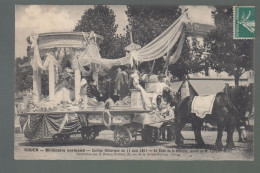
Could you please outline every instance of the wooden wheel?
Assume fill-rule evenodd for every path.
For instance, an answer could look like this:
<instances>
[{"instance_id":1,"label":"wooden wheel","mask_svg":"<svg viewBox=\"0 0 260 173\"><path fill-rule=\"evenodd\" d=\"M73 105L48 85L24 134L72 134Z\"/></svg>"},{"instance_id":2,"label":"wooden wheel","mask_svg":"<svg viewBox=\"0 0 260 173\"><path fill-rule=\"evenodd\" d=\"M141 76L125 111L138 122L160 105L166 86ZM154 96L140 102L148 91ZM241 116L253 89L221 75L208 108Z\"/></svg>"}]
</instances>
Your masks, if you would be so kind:
<instances>
[{"instance_id":1,"label":"wooden wheel","mask_svg":"<svg viewBox=\"0 0 260 173\"><path fill-rule=\"evenodd\" d=\"M132 135L130 131L127 127L121 126L123 127L117 127L114 132L114 140L116 143L118 145L122 147L124 147L129 146L132 140Z\"/></svg>"},{"instance_id":2,"label":"wooden wheel","mask_svg":"<svg viewBox=\"0 0 260 173\"><path fill-rule=\"evenodd\" d=\"M63 143L67 143L70 139L70 135L68 134L56 134L52 136L53 140L54 143L58 143L62 144Z\"/></svg>"},{"instance_id":3,"label":"wooden wheel","mask_svg":"<svg viewBox=\"0 0 260 173\"><path fill-rule=\"evenodd\" d=\"M144 143L149 144L154 144L158 139L158 130L157 128L148 126L149 127L145 127L142 132L141 134L142 140Z\"/></svg>"},{"instance_id":4,"label":"wooden wheel","mask_svg":"<svg viewBox=\"0 0 260 173\"><path fill-rule=\"evenodd\" d=\"M81 135L84 142L90 142L94 141L97 135L97 133L96 133L94 128L92 127L84 127L81 132Z\"/></svg>"},{"instance_id":5,"label":"wooden wheel","mask_svg":"<svg viewBox=\"0 0 260 173\"><path fill-rule=\"evenodd\" d=\"M70 139L70 135L68 134L63 134L62 133L61 138L62 143L67 143Z\"/></svg>"},{"instance_id":6,"label":"wooden wheel","mask_svg":"<svg viewBox=\"0 0 260 173\"><path fill-rule=\"evenodd\" d=\"M60 138L58 134L56 134L52 136L53 142L55 143L59 143L60 142Z\"/></svg>"}]
</instances>

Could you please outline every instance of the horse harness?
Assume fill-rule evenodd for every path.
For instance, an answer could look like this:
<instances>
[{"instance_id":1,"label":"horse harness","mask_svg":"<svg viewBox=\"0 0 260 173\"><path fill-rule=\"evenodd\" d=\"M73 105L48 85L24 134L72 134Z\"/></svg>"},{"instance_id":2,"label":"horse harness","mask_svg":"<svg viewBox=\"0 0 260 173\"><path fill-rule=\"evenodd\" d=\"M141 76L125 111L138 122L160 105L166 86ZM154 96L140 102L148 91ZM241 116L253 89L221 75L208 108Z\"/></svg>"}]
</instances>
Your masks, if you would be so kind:
<instances>
[{"instance_id":1,"label":"horse harness","mask_svg":"<svg viewBox=\"0 0 260 173\"><path fill-rule=\"evenodd\" d=\"M228 103L230 107L234 110L235 110L235 112L239 114L240 115L241 115L243 114L239 111L238 110L234 104L233 103L228 93L228 87L225 87L223 92L225 93L227 100ZM235 118L242 118L240 117L232 117Z\"/></svg>"}]
</instances>

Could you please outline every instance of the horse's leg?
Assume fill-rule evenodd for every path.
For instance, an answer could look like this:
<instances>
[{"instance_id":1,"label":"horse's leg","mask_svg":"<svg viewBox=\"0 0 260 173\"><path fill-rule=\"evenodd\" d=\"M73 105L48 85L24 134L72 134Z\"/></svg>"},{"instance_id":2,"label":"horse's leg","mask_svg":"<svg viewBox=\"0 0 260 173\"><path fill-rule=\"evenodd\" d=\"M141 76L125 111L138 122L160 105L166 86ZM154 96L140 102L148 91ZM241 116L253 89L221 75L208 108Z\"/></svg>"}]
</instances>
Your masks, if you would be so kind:
<instances>
[{"instance_id":1,"label":"horse's leg","mask_svg":"<svg viewBox=\"0 0 260 173\"><path fill-rule=\"evenodd\" d=\"M195 138L195 140L197 143L199 147L201 147L205 146L205 144L202 138L201 133L201 129L202 123L203 123L201 119L195 116L194 116L193 120L192 123L193 121L193 126Z\"/></svg>"},{"instance_id":2,"label":"horse's leg","mask_svg":"<svg viewBox=\"0 0 260 173\"><path fill-rule=\"evenodd\" d=\"M176 130L177 132L176 128L177 129L175 125L172 126L167 129L167 139L173 140L176 141L177 139L177 135ZM180 140L183 141L185 139L182 134L181 131L180 131L178 135L179 135L179 140L180 138L179 142ZM181 130L183 128L185 124L181 127L180 126Z\"/></svg>"},{"instance_id":3,"label":"horse's leg","mask_svg":"<svg viewBox=\"0 0 260 173\"><path fill-rule=\"evenodd\" d=\"M187 122L184 120L183 120L179 121L179 122L175 124L175 127L173 132L175 136L175 143L179 146L183 145L183 138L181 132L182 128L184 127Z\"/></svg>"},{"instance_id":4,"label":"horse's leg","mask_svg":"<svg viewBox=\"0 0 260 173\"><path fill-rule=\"evenodd\" d=\"M241 132L240 125L241 124L239 120L235 120L235 123L234 128L237 130L239 139L238 142L242 142Z\"/></svg>"},{"instance_id":5,"label":"horse's leg","mask_svg":"<svg viewBox=\"0 0 260 173\"><path fill-rule=\"evenodd\" d=\"M222 150L223 146L222 141L222 137L224 125L223 122L218 122L217 125L217 131L218 129L217 138L215 144L218 149L221 150Z\"/></svg>"},{"instance_id":6,"label":"horse's leg","mask_svg":"<svg viewBox=\"0 0 260 173\"><path fill-rule=\"evenodd\" d=\"M233 140L234 126L234 120L235 119L231 118L230 119L227 123L226 127L227 131L227 141L226 139L227 144L226 147L229 148L235 148L235 146Z\"/></svg>"}]
</instances>

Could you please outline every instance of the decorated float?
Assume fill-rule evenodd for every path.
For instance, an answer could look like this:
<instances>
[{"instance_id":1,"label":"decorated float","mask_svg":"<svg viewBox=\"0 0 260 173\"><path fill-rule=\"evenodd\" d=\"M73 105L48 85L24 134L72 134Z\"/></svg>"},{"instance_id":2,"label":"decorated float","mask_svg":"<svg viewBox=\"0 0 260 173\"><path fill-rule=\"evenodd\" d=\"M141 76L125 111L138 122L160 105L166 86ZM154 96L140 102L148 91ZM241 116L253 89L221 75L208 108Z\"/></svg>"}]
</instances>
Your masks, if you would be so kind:
<instances>
[{"instance_id":1,"label":"decorated float","mask_svg":"<svg viewBox=\"0 0 260 173\"><path fill-rule=\"evenodd\" d=\"M117 59L105 59L100 56L99 51L99 45L103 42L103 37L93 32L88 33L84 32L74 32L34 34L27 38L30 48L27 53L31 58L31 65L33 69L33 93L24 99L23 109L19 114L21 127L26 138L32 140L52 137L55 142L67 142L70 138L71 134L81 134L83 140L87 142L92 141L98 136L100 131L109 129L114 131L114 140L120 146L127 146L131 144L132 139L140 135L145 143L155 142L158 138L158 129L163 123L173 118L165 116L152 105L152 99L156 91L151 89L156 87L147 85L149 92L146 92L139 83L139 78L137 73L132 74L134 89L130 90L130 97L126 97L115 104L110 98L105 103L94 101L81 94L82 84L82 75L89 72L83 67L88 66L91 68L93 79L98 82L98 74L104 66L109 67L119 65L128 65L133 66L134 63L139 63L147 61L152 61L159 58L164 57L166 62L166 66L177 61L180 55L184 38L184 25L187 20L185 12L169 28L147 45L141 48L133 43L126 48L129 52L125 57ZM42 98L41 76L44 71L48 71L49 89L49 96ZM69 63L72 69L61 69L61 63ZM178 42L176 52L171 56L171 48Z\"/></svg>"}]
</instances>

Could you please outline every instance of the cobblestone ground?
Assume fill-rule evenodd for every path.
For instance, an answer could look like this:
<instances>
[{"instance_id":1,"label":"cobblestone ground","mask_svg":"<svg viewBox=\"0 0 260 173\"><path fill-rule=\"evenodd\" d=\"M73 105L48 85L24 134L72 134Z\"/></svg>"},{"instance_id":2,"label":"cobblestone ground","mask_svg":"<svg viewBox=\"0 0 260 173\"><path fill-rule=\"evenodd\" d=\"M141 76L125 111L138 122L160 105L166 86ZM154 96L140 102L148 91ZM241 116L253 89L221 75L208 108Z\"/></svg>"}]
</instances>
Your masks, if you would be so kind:
<instances>
[{"instance_id":1,"label":"cobblestone ground","mask_svg":"<svg viewBox=\"0 0 260 173\"><path fill-rule=\"evenodd\" d=\"M234 140L236 148L232 150L226 150L218 151L214 149L214 145L217 133L216 131L202 131L202 137L207 145L203 148L197 148L194 138L194 133L191 131L183 131L182 133L185 139L184 141L185 145L183 148L179 149L173 141L159 141L152 145L147 146L141 141L141 137L137 137L137 140L132 142L130 147L120 148L122 147L117 147L113 140L113 131L106 130L101 132L94 142L89 144L84 144L81 139L80 135L72 135L70 141L65 144L56 144L50 139L43 139L31 142L30 142L20 133L15 133L15 159L47 159L54 160L58 159L65 160L102 160L106 159L119 160L168 160L254 160L253 151L253 133L248 131L248 143L242 143L238 142L238 135L236 131L234 134ZM222 140L224 146L226 143L226 133L224 132Z\"/></svg>"}]
</instances>

